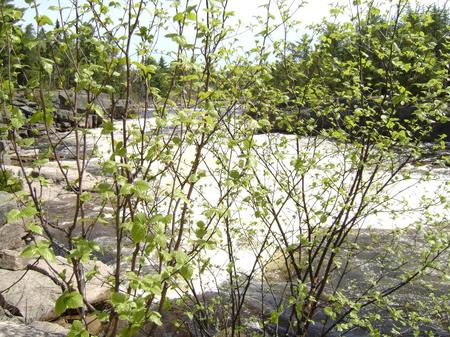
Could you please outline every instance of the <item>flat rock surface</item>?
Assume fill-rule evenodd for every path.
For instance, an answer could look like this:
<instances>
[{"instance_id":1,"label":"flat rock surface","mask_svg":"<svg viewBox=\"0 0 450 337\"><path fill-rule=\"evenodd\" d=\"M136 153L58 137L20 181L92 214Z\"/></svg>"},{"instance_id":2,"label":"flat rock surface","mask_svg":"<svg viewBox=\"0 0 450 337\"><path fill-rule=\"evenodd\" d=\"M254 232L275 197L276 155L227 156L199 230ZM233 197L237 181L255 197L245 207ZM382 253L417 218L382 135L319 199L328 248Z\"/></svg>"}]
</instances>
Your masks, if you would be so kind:
<instances>
[{"instance_id":1,"label":"flat rock surface","mask_svg":"<svg viewBox=\"0 0 450 337\"><path fill-rule=\"evenodd\" d=\"M55 284L50 278L38 272L32 270L24 271L13 271L0 269L0 304L16 314L24 317L27 322L31 322L37 320L47 320L58 317L54 312L55 302L62 292L60 287ZM109 297L109 287L103 283L107 275L111 272L109 268L101 262L96 262L96 266L99 273L91 280L86 284L86 298L89 303L94 304L106 301ZM44 261L40 260L37 266L50 274L61 273L65 270L69 280L71 273L71 268L66 259L58 257L58 261L52 264L50 268ZM94 268L94 264L86 266L86 272Z\"/></svg>"},{"instance_id":2,"label":"flat rock surface","mask_svg":"<svg viewBox=\"0 0 450 337\"><path fill-rule=\"evenodd\" d=\"M49 332L48 327L43 329L41 326L35 327L20 323L8 321L0 322L0 337L63 337L67 335L67 333L55 332Z\"/></svg>"}]
</instances>

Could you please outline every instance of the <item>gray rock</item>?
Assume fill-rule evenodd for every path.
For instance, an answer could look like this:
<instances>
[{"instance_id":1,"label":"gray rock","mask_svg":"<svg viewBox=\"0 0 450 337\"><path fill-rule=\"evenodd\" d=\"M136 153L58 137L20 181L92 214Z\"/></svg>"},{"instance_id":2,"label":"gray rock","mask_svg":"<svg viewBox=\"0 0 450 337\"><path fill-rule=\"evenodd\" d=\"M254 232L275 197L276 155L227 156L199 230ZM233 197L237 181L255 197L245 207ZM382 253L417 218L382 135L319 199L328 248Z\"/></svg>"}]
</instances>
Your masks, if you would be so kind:
<instances>
[{"instance_id":1,"label":"gray rock","mask_svg":"<svg viewBox=\"0 0 450 337\"><path fill-rule=\"evenodd\" d=\"M69 330L55 323L39 321L35 321L30 324L30 327L32 327L45 332L52 333L57 333L67 335L69 331Z\"/></svg>"},{"instance_id":2,"label":"gray rock","mask_svg":"<svg viewBox=\"0 0 450 337\"><path fill-rule=\"evenodd\" d=\"M30 261L30 260L31 259L22 257L20 252L18 251L13 250L9 250L5 249L7 250L0 250L0 268L3 269L13 270L13 271L17 270L21 270L25 268Z\"/></svg>"},{"instance_id":3,"label":"gray rock","mask_svg":"<svg viewBox=\"0 0 450 337\"><path fill-rule=\"evenodd\" d=\"M17 99L13 99L11 102L12 105L14 106L21 107L26 105L26 104L23 100L19 99L21 100Z\"/></svg>"},{"instance_id":4,"label":"gray rock","mask_svg":"<svg viewBox=\"0 0 450 337\"><path fill-rule=\"evenodd\" d=\"M27 232L22 224L16 223L9 223L0 227L0 250L20 250L24 247L25 243L23 239L26 236Z\"/></svg>"},{"instance_id":5,"label":"gray rock","mask_svg":"<svg viewBox=\"0 0 450 337\"><path fill-rule=\"evenodd\" d=\"M0 139L0 152L2 152L9 151L10 147L9 143L8 141L4 139Z\"/></svg>"},{"instance_id":6,"label":"gray rock","mask_svg":"<svg viewBox=\"0 0 450 337\"><path fill-rule=\"evenodd\" d=\"M114 118L117 119L121 119L124 117L126 105L126 101L125 99L121 99L116 102L114 113ZM131 101L129 101L128 106L128 116L134 114L136 114L137 110L137 106Z\"/></svg>"},{"instance_id":7,"label":"gray rock","mask_svg":"<svg viewBox=\"0 0 450 337\"><path fill-rule=\"evenodd\" d=\"M12 321L22 323L24 322L23 317L17 316L15 316L6 309L2 307L0 307L0 322L3 321Z\"/></svg>"},{"instance_id":8,"label":"gray rock","mask_svg":"<svg viewBox=\"0 0 450 337\"><path fill-rule=\"evenodd\" d=\"M78 181L78 171L74 169L67 169L65 172L65 176L57 166L52 166L48 165L50 166L45 166L38 169L34 169L31 173L32 176L37 177L39 176L52 181L55 183L60 183L64 184L66 183L66 176L70 183L74 183ZM94 176L88 173L84 173L83 179L84 185L83 185L85 189L92 190L97 182Z\"/></svg>"},{"instance_id":9,"label":"gray rock","mask_svg":"<svg viewBox=\"0 0 450 337\"><path fill-rule=\"evenodd\" d=\"M0 139L0 164L7 165L9 165L11 160L10 159L10 146L8 142L4 139ZM1 124L0 127L1 129Z\"/></svg>"},{"instance_id":10,"label":"gray rock","mask_svg":"<svg viewBox=\"0 0 450 337\"><path fill-rule=\"evenodd\" d=\"M15 208L17 208L17 206L14 195L11 194L3 191L0 191L0 227L6 224L7 222L7 216L9 211Z\"/></svg>"},{"instance_id":11,"label":"gray rock","mask_svg":"<svg viewBox=\"0 0 450 337\"><path fill-rule=\"evenodd\" d=\"M31 117L36 111L35 109L29 106L25 105L26 106L21 106L20 109L26 117Z\"/></svg>"},{"instance_id":12,"label":"gray rock","mask_svg":"<svg viewBox=\"0 0 450 337\"><path fill-rule=\"evenodd\" d=\"M74 122L75 118L73 113L71 110L63 109L59 109L55 111L55 121L58 123L70 123Z\"/></svg>"},{"instance_id":13,"label":"gray rock","mask_svg":"<svg viewBox=\"0 0 450 337\"><path fill-rule=\"evenodd\" d=\"M57 95L59 104L60 107L63 108L67 109L70 108L71 104L71 101L69 96L65 91L61 90L62 91L59 91Z\"/></svg>"},{"instance_id":14,"label":"gray rock","mask_svg":"<svg viewBox=\"0 0 450 337\"><path fill-rule=\"evenodd\" d=\"M47 276L39 272L33 270L21 271L0 270L0 304L15 314L24 317L27 322L31 322L37 320L49 320L58 318L54 311L55 302L62 292L61 288L57 285ZM110 291L110 287L105 285L105 278L112 272L109 267L100 262L94 263L98 271L98 275L86 283L86 298L88 302L92 304L103 303L109 299ZM67 280L72 278L72 270L70 265L65 258L58 257L56 262L52 263L50 268L45 261L41 260L37 263L37 266L56 278L65 271ZM86 272L94 268L93 262L86 266Z\"/></svg>"},{"instance_id":15,"label":"gray rock","mask_svg":"<svg viewBox=\"0 0 450 337\"><path fill-rule=\"evenodd\" d=\"M7 321L5 322L0 322L0 337L62 337L67 336L67 333L50 332L48 331L21 323Z\"/></svg>"}]
</instances>

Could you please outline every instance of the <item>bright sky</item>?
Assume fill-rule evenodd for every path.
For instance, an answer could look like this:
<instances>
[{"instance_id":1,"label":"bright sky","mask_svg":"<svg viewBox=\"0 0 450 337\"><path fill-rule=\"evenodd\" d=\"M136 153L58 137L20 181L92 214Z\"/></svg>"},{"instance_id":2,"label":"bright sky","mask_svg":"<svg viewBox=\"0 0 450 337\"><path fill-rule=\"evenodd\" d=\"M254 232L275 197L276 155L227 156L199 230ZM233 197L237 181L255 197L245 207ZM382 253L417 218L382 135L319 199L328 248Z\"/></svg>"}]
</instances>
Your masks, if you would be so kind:
<instances>
[{"instance_id":1,"label":"bright sky","mask_svg":"<svg viewBox=\"0 0 450 337\"><path fill-rule=\"evenodd\" d=\"M249 31L246 26L257 21L255 17L258 15L265 16L266 10L260 6L264 4L269 0L229 0L229 10L234 11L236 17L232 23L236 28L236 35L241 45L246 46L253 46L255 37L253 32ZM329 16L329 9L331 4L345 5L351 3L353 0L311 0L307 1L303 1L304 5L295 12L294 19L302 21L300 34L305 31L306 27L311 24L320 22L322 18ZM40 4L39 9L40 15L44 14L50 17L55 22L59 14L55 11L50 11L48 7L58 5L58 0L36 0ZM173 50L173 46L168 39L161 38L159 42L159 49L169 50ZM436 3L443 6L448 0L411 0L422 5ZM297 9L302 0L271 0L272 4L282 1L288 4L292 4L292 9ZM33 23L35 14L34 10L28 9L25 13L24 19L26 23ZM274 15L275 20L279 20L279 15L276 6L272 5L270 13ZM15 0L14 4L19 7L28 8L24 0ZM63 7L71 7L71 0L60 0ZM288 38L295 41L299 36L298 32L292 32ZM383 6L388 6L393 2L390 0L379 1ZM280 28L275 34L278 39L284 35ZM239 20L242 25L237 25ZM172 1L162 0L169 3ZM125 0L118 0L123 3ZM198 1L190 1L194 3ZM121 15L117 12L117 16ZM394 3L398 0L393 0ZM83 0L78 1L83 2Z\"/></svg>"}]
</instances>

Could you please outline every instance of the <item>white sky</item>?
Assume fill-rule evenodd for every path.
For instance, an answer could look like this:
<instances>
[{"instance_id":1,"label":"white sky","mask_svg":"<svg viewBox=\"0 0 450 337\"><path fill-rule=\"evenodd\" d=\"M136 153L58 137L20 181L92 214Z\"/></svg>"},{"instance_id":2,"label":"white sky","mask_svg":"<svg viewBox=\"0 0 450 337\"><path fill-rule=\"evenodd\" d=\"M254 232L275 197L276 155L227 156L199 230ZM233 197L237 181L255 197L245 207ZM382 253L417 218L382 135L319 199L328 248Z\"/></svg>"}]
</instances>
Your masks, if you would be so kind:
<instances>
[{"instance_id":1,"label":"white sky","mask_svg":"<svg viewBox=\"0 0 450 337\"><path fill-rule=\"evenodd\" d=\"M245 47L254 46L254 33L245 28L249 23L256 23L255 16L260 15L265 16L266 10L260 7L269 0L229 0L228 9L235 12L236 17L232 22L233 26L236 26L236 34L239 40L238 43ZM352 0L309 0L303 2L304 4L295 14L293 19L301 21L300 30L300 34L306 31L306 27L311 24L320 22L321 19L329 15L330 4L346 5L352 2ZM58 17L57 12L48 10L49 6L54 6L58 5L58 0L36 0L40 3L39 10L40 14L44 14L50 17L54 22ZM173 46L166 38L160 38L158 48L164 50L174 50ZM443 5L447 0L412 0L415 2L424 5L435 3ZM25 13L24 19L26 23L33 23L33 19L35 15L34 10L28 9ZM296 8L302 1L300 0L283 0L289 4L293 4L292 8ZM15 0L14 4L19 7L28 8L24 0ZM71 7L71 0L60 0L63 7ZM293 31L288 38L292 40L298 39L299 34ZM271 14L275 15L275 20L279 19L276 7L272 6ZM389 6L392 2L388 0L378 2L384 5ZM283 34L282 30L275 32L275 37L280 38ZM272 0L272 4L277 2L282 0ZM170 4L171 0L162 0ZM242 25L237 25L239 20ZM123 3L125 0L118 0ZM104 2L109 2L109 0L105 0ZM199 1L190 1L194 3ZM121 15L117 12L117 16Z\"/></svg>"}]
</instances>

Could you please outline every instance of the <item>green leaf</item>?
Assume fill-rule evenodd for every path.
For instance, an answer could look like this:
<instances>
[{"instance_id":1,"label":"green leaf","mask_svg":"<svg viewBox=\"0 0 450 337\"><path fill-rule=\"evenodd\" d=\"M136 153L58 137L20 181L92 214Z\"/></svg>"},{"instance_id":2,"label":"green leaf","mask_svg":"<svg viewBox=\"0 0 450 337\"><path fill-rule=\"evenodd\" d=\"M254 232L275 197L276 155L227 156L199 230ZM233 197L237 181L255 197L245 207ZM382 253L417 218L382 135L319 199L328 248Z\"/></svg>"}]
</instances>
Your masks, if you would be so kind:
<instances>
[{"instance_id":1,"label":"green leaf","mask_svg":"<svg viewBox=\"0 0 450 337\"><path fill-rule=\"evenodd\" d=\"M43 58L42 56L41 60L43 69L46 71L50 77L53 71L53 61L51 59Z\"/></svg>"},{"instance_id":2,"label":"green leaf","mask_svg":"<svg viewBox=\"0 0 450 337\"><path fill-rule=\"evenodd\" d=\"M111 302L115 305L121 304L126 302L128 298L126 294L122 293L114 292L111 296Z\"/></svg>"},{"instance_id":3,"label":"green leaf","mask_svg":"<svg viewBox=\"0 0 450 337\"><path fill-rule=\"evenodd\" d=\"M230 174L230 176L234 181L238 181L241 177L240 178L240 173L236 170L231 170L229 176Z\"/></svg>"},{"instance_id":4,"label":"green leaf","mask_svg":"<svg viewBox=\"0 0 450 337\"><path fill-rule=\"evenodd\" d=\"M104 112L103 108L96 104L93 103L92 102L88 108L88 110L89 110L93 112L97 115L103 120L105 119Z\"/></svg>"},{"instance_id":5,"label":"green leaf","mask_svg":"<svg viewBox=\"0 0 450 337\"><path fill-rule=\"evenodd\" d=\"M154 323L159 326L163 325L162 324L161 318L161 314L155 311L153 311L150 313L149 320L150 321Z\"/></svg>"},{"instance_id":6,"label":"green leaf","mask_svg":"<svg viewBox=\"0 0 450 337\"><path fill-rule=\"evenodd\" d=\"M332 319L335 319L336 318L336 314L332 308L330 307L325 307L324 309L324 313Z\"/></svg>"},{"instance_id":7,"label":"green leaf","mask_svg":"<svg viewBox=\"0 0 450 337\"><path fill-rule=\"evenodd\" d=\"M37 214L38 213L34 205L29 204L31 205L28 205L24 208L21 211L21 216L24 217L31 217Z\"/></svg>"},{"instance_id":8,"label":"green leaf","mask_svg":"<svg viewBox=\"0 0 450 337\"><path fill-rule=\"evenodd\" d=\"M55 307L55 311L57 315L61 315L62 314L68 309L74 309L78 308L83 307L83 299L81 295L81 294L76 291L72 291L70 292L66 291L56 300Z\"/></svg>"},{"instance_id":9,"label":"green leaf","mask_svg":"<svg viewBox=\"0 0 450 337\"><path fill-rule=\"evenodd\" d=\"M43 121L43 112L40 110L37 111L31 116L30 121L32 123L37 123Z\"/></svg>"},{"instance_id":10,"label":"green leaf","mask_svg":"<svg viewBox=\"0 0 450 337\"><path fill-rule=\"evenodd\" d=\"M86 192L86 191L81 194L80 199L82 202L86 202L92 199L92 194L90 192Z\"/></svg>"},{"instance_id":11,"label":"green leaf","mask_svg":"<svg viewBox=\"0 0 450 337\"><path fill-rule=\"evenodd\" d=\"M193 269L190 265L186 264L182 266L179 271L180 275L187 280L190 280L192 277L193 273Z\"/></svg>"},{"instance_id":12,"label":"green leaf","mask_svg":"<svg viewBox=\"0 0 450 337\"><path fill-rule=\"evenodd\" d=\"M183 12L181 12L177 13L175 16L174 14L173 21L176 22L182 22L184 18Z\"/></svg>"},{"instance_id":13,"label":"green leaf","mask_svg":"<svg viewBox=\"0 0 450 337\"><path fill-rule=\"evenodd\" d=\"M190 176L189 175L188 181L191 185L192 184L196 183L199 179L199 178L195 173L193 174Z\"/></svg>"},{"instance_id":14,"label":"green leaf","mask_svg":"<svg viewBox=\"0 0 450 337\"><path fill-rule=\"evenodd\" d=\"M189 259L187 255L184 251L178 250L177 250L173 252L173 255L178 265L179 264L183 264L187 263Z\"/></svg>"},{"instance_id":15,"label":"green leaf","mask_svg":"<svg viewBox=\"0 0 450 337\"><path fill-rule=\"evenodd\" d=\"M107 183L104 182L97 185L97 191L105 197L107 198L109 197L113 197L114 195L114 191L111 185Z\"/></svg>"},{"instance_id":16,"label":"green leaf","mask_svg":"<svg viewBox=\"0 0 450 337\"><path fill-rule=\"evenodd\" d=\"M90 336L89 332L85 329L81 321L77 320L73 322L70 330L67 336L68 337L90 337Z\"/></svg>"},{"instance_id":17,"label":"green leaf","mask_svg":"<svg viewBox=\"0 0 450 337\"><path fill-rule=\"evenodd\" d=\"M137 221L133 223L131 230L131 236L135 244L143 241L145 240L146 232L146 227L145 223L141 223L140 221Z\"/></svg>"},{"instance_id":18,"label":"green leaf","mask_svg":"<svg viewBox=\"0 0 450 337\"><path fill-rule=\"evenodd\" d=\"M74 238L75 248L70 251L70 257L73 258L79 259L84 262L88 262L91 255L94 251L101 252L102 250L101 246L97 243L95 241L87 240L80 238Z\"/></svg>"},{"instance_id":19,"label":"green leaf","mask_svg":"<svg viewBox=\"0 0 450 337\"><path fill-rule=\"evenodd\" d=\"M195 12L191 11L192 12L188 12L186 16L187 19L193 21L195 21L197 17Z\"/></svg>"},{"instance_id":20,"label":"green leaf","mask_svg":"<svg viewBox=\"0 0 450 337\"><path fill-rule=\"evenodd\" d=\"M27 229L34 233L41 235L43 234L43 228L40 226L34 223L31 222L26 224Z\"/></svg>"},{"instance_id":21,"label":"green leaf","mask_svg":"<svg viewBox=\"0 0 450 337\"><path fill-rule=\"evenodd\" d=\"M44 15L39 15L34 18L39 26L49 25L53 25L53 23L51 19L48 16Z\"/></svg>"},{"instance_id":22,"label":"green leaf","mask_svg":"<svg viewBox=\"0 0 450 337\"><path fill-rule=\"evenodd\" d=\"M133 189L136 194L140 197L145 196L146 192L150 189L150 187L149 183L143 180L136 180L133 185Z\"/></svg>"},{"instance_id":23,"label":"green leaf","mask_svg":"<svg viewBox=\"0 0 450 337\"><path fill-rule=\"evenodd\" d=\"M22 217L21 211L17 209L13 209L9 211L7 217L7 222L9 223L13 223L21 219Z\"/></svg>"},{"instance_id":24,"label":"green leaf","mask_svg":"<svg viewBox=\"0 0 450 337\"><path fill-rule=\"evenodd\" d=\"M108 135L112 133L116 130L113 123L109 121L107 121L103 123L102 132L101 130L102 135Z\"/></svg>"}]
</instances>

